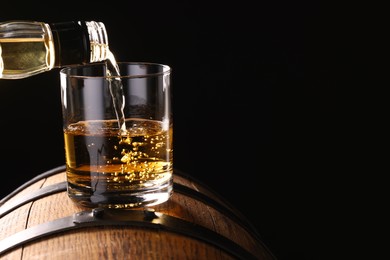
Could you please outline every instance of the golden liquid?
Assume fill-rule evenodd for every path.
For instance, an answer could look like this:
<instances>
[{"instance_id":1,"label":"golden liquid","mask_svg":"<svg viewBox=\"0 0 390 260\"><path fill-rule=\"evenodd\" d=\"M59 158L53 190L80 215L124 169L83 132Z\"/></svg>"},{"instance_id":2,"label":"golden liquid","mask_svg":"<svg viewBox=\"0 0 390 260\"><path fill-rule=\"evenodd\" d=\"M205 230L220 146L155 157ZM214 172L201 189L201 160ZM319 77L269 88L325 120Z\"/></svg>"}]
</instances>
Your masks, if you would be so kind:
<instances>
[{"instance_id":1,"label":"golden liquid","mask_svg":"<svg viewBox=\"0 0 390 260\"><path fill-rule=\"evenodd\" d=\"M70 190L70 196L82 201L83 200L96 204L119 203L112 198L119 194L125 194L127 190L133 192L138 190L158 188L162 183L166 183L171 179L173 170L172 161L172 126L165 126L161 121L134 119L126 119L127 130L125 135L118 130L117 120L103 121L86 121L70 125L64 132L66 153L67 179Z\"/></svg>"},{"instance_id":2,"label":"golden liquid","mask_svg":"<svg viewBox=\"0 0 390 260\"><path fill-rule=\"evenodd\" d=\"M50 51L49 46L53 45L41 38L13 38L11 39L0 39L0 78L19 78L24 77L27 75L33 75L52 68L54 60L54 53Z\"/></svg>"}]
</instances>

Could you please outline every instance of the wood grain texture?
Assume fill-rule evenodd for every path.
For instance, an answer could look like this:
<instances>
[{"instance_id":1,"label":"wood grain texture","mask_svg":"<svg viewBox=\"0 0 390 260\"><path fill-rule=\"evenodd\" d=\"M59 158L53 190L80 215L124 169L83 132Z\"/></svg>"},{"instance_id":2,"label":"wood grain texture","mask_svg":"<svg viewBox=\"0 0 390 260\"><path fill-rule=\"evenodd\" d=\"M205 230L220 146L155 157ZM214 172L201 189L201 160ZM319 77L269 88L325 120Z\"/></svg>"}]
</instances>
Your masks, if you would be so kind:
<instances>
[{"instance_id":1,"label":"wood grain texture","mask_svg":"<svg viewBox=\"0 0 390 260\"><path fill-rule=\"evenodd\" d=\"M1 259L118 259L237 259L221 248L214 245L189 236L161 229L155 229L139 226L102 226L93 227L84 227L55 234L41 238L14 248L0 256ZM174 182L198 192L222 205L228 210L229 214L220 211L212 206L184 194L174 191L173 195L167 202L154 207L155 211L201 226L219 234L235 243L260 260L276 259L260 240L257 234L247 226L238 223L237 218L246 221L243 216L206 186L188 178L174 174ZM87 209L72 203L65 191L46 196L21 206L4 215L0 220L0 241L24 229L69 216ZM5 202L3 206L31 192L66 180L65 172L60 172L30 185Z\"/></svg>"}]
</instances>

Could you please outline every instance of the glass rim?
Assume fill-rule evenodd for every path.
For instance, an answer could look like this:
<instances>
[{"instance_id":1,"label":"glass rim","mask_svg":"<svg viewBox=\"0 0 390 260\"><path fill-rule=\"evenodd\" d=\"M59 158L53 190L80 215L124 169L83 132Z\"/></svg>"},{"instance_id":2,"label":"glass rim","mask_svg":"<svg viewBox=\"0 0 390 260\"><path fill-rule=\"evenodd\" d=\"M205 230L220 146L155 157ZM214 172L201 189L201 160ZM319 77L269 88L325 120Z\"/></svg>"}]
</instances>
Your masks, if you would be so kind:
<instances>
[{"instance_id":1,"label":"glass rim","mask_svg":"<svg viewBox=\"0 0 390 260\"><path fill-rule=\"evenodd\" d=\"M110 76L104 75L97 75L95 76L91 75L87 75L71 74L68 72L72 69L92 67L101 66L105 64L105 62L98 62L85 64L69 65L68 65L64 67L60 70L60 74L67 76L65 77L76 78L131 78L145 78L149 77L165 75L171 73L172 69L170 66L165 64L153 62L131 62L121 61L116 63L119 65L142 65L155 66L163 68L164 69L160 72L146 73L139 74L125 75L114 75Z\"/></svg>"}]
</instances>

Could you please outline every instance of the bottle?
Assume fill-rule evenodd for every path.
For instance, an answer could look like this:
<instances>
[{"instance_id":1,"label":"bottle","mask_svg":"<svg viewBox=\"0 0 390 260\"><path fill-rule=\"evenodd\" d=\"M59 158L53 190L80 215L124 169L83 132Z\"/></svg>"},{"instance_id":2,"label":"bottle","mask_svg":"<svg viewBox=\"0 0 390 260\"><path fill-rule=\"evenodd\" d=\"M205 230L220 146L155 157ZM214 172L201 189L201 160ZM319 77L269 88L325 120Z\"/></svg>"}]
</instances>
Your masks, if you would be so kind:
<instances>
[{"instance_id":1,"label":"bottle","mask_svg":"<svg viewBox=\"0 0 390 260\"><path fill-rule=\"evenodd\" d=\"M54 23L47 23L35 21L13 20L15 21L0 22L0 79L19 79L28 77L57 68L69 65L90 63L102 61L106 60L109 52L107 34L104 24L100 22L90 21L77 21Z\"/></svg>"}]
</instances>

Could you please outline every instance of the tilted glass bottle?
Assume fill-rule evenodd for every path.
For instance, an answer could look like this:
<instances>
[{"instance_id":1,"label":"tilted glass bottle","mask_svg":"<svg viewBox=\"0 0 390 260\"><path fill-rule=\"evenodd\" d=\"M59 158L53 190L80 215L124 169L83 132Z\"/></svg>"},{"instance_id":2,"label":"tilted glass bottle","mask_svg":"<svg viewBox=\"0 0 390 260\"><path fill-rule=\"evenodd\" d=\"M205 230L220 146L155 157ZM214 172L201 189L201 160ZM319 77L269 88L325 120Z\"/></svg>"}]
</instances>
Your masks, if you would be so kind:
<instances>
[{"instance_id":1,"label":"tilted glass bottle","mask_svg":"<svg viewBox=\"0 0 390 260\"><path fill-rule=\"evenodd\" d=\"M19 79L29 77L56 68L62 67L68 65L90 63L102 61L106 60L109 52L107 34L104 24L100 22L90 21L77 21L54 23L48 23L33 21L13 20L15 21L0 22L0 79Z\"/></svg>"}]
</instances>

